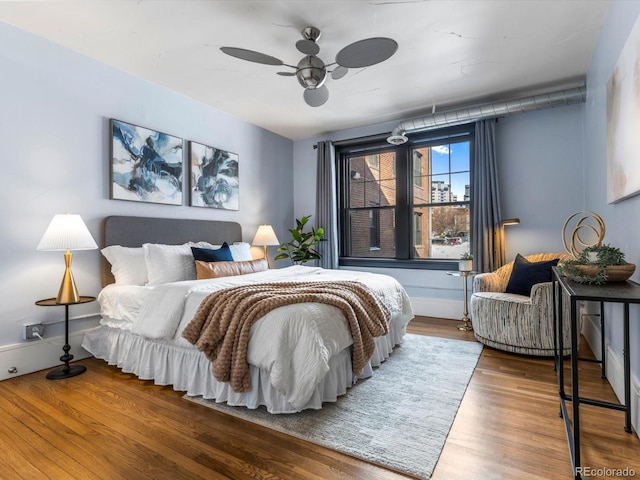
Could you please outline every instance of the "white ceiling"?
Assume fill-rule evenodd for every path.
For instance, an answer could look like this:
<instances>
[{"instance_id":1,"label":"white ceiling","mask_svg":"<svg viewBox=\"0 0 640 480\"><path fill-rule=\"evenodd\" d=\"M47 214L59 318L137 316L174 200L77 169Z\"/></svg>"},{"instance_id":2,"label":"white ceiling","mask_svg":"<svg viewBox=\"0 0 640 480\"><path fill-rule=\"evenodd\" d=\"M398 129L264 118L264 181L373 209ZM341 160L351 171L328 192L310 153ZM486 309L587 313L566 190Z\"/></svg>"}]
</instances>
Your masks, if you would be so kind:
<instances>
[{"instance_id":1,"label":"white ceiling","mask_svg":"<svg viewBox=\"0 0 640 480\"><path fill-rule=\"evenodd\" d=\"M610 1L606 0L464 1L436 0L297 1L81 0L55 1L0 2L0 19L105 63L184 94L247 121L291 139L307 138L338 130L406 118L459 105L482 102L582 83ZM352 71L340 80L327 79L330 101L318 108L309 107L302 99L303 89L294 78L276 75L284 68L247 62L223 54L218 47L231 46L263 52L295 65L302 56L294 46L304 26L314 26L322 30L319 55L328 65L341 48L358 40L373 37L391 37L400 44L397 53L384 63Z\"/></svg>"}]
</instances>

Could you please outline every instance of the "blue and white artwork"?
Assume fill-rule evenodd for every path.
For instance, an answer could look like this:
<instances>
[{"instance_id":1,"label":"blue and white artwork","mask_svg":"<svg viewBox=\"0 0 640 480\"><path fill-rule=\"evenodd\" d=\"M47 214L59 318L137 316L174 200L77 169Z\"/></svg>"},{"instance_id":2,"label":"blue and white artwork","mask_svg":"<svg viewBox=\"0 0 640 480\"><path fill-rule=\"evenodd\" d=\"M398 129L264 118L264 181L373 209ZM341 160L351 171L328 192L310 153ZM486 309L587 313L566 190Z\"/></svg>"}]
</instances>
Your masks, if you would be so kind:
<instances>
[{"instance_id":1,"label":"blue and white artwork","mask_svg":"<svg viewBox=\"0 0 640 480\"><path fill-rule=\"evenodd\" d=\"M183 147L183 139L113 119L111 123L111 175L112 183L111 188L112 198L116 199L176 205L182 205Z\"/></svg>"},{"instance_id":2,"label":"blue and white artwork","mask_svg":"<svg viewBox=\"0 0 640 480\"><path fill-rule=\"evenodd\" d=\"M190 141L191 205L195 206L233 210L239 210L239 184L238 155L219 149Z\"/></svg>"}]
</instances>

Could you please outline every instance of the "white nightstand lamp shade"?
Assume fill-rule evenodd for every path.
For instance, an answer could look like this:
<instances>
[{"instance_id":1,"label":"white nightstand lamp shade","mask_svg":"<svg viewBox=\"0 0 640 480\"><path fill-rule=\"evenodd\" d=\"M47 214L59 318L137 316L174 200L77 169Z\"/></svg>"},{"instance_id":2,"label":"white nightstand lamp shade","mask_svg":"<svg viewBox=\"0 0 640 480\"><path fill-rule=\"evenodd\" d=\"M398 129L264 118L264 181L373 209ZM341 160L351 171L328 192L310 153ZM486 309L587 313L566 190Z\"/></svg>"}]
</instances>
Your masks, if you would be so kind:
<instances>
[{"instance_id":1,"label":"white nightstand lamp shade","mask_svg":"<svg viewBox=\"0 0 640 480\"><path fill-rule=\"evenodd\" d=\"M252 245L257 246L264 246L264 258L267 258L267 246L273 246L280 245L275 233L271 225L260 225L253 240Z\"/></svg>"},{"instance_id":2,"label":"white nightstand lamp shade","mask_svg":"<svg viewBox=\"0 0 640 480\"><path fill-rule=\"evenodd\" d=\"M36 250L53 251L65 251L65 263L66 267L58 295L56 299L57 303L64 304L70 304L77 303L80 299L71 271L71 261L72 257L71 250L84 250L97 249L98 247L86 226L80 216L80 215L65 214L58 214L53 217Z\"/></svg>"}]
</instances>

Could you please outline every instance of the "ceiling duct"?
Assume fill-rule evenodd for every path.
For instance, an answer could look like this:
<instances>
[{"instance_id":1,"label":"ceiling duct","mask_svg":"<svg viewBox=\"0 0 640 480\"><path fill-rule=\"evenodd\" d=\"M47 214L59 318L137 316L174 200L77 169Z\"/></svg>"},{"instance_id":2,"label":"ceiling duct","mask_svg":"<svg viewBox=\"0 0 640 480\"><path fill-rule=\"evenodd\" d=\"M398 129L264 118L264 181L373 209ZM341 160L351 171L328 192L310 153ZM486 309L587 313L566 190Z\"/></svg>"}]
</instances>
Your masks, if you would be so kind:
<instances>
[{"instance_id":1,"label":"ceiling duct","mask_svg":"<svg viewBox=\"0 0 640 480\"><path fill-rule=\"evenodd\" d=\"M586 90L584 86L575 88L530 96L513 100L477 105L454 110L440 112L416 119L404 121L397 125L387 139L388 143L396 145L406 143L408 139L405 134L430 130L442 127L458 125L469 123L484 119L499 117L536 110L584 102L586 101Z\"/></svg>"}]
</instances>

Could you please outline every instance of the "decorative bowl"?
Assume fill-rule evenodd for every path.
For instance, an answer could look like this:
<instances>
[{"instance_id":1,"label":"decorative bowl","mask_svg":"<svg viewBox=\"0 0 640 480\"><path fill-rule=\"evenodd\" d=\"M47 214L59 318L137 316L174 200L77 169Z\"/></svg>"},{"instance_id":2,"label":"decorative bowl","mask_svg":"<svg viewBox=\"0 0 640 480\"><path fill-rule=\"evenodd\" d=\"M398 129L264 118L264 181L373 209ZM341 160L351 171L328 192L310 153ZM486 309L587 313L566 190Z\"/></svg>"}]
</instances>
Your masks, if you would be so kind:
<instances>
[{"instance_id":1,"label":"decorative bowl","mask_svg":"<svg viewBox=\"0 0 640 480\"><path fill-rule=\"evenodd\" d=\"M607 282L620 282L628 280L633 274L636 268L635 264L628 263L623 265L611 265L605 267L607 275ZM598 265L574 265L576 269L580 271L583 275L593 277L597 276L600 268Z\"/></svg>"}]
</instances>

